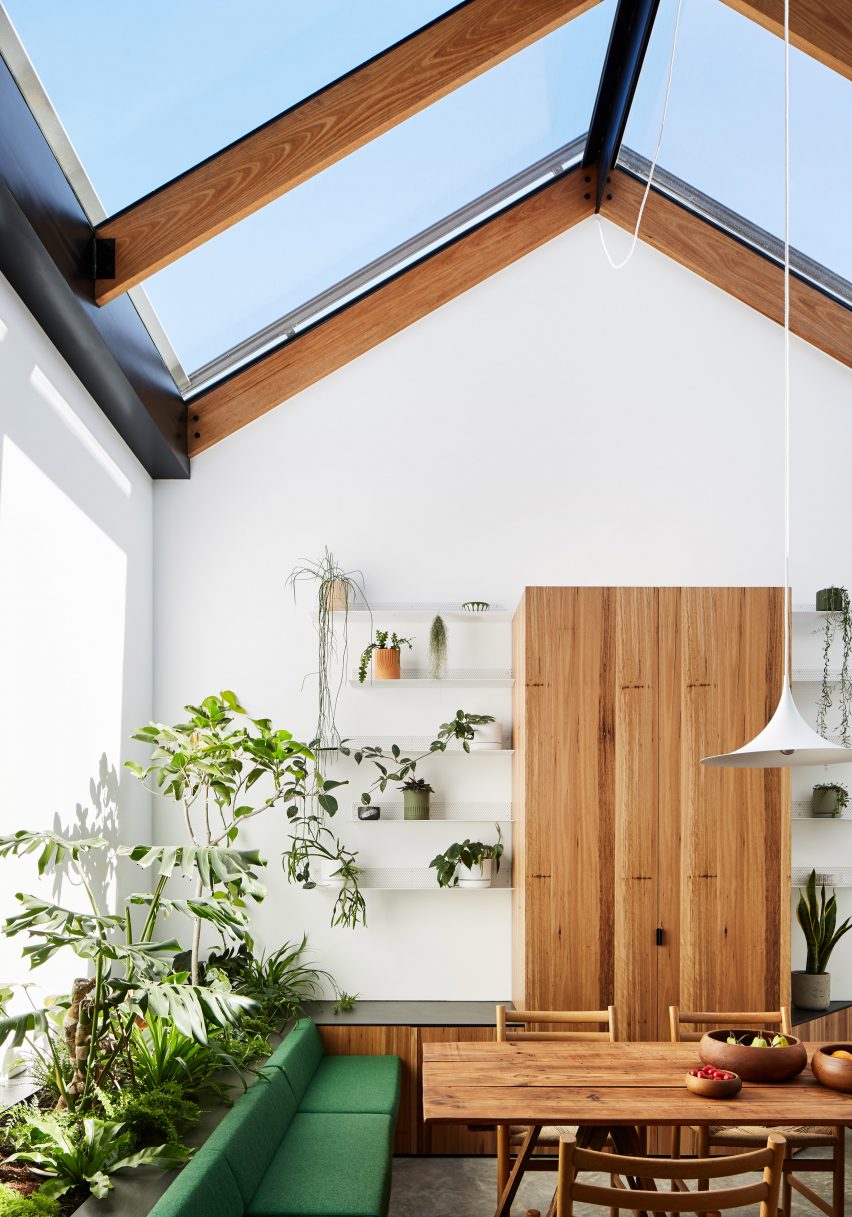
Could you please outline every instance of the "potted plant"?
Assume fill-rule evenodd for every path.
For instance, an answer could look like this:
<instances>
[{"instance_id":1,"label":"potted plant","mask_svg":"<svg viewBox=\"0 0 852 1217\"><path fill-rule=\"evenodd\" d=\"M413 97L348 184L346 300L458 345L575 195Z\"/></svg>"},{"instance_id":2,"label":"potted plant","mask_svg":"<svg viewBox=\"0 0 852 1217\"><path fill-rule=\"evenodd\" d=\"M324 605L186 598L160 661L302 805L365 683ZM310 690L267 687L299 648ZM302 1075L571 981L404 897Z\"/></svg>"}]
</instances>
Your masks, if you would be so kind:
<instances>
[{"instance_id":1,"label":"potted plant","mask_svg":"<svg viewBox=\"0 0 852 1217\"><path fill-rule=\"evenodd\" d=\"M487 844L480 842L472 842L468 839L452 845L444 853L437 855L430 863L430 867L436 868L438 887L457 887L471 889L491 887L492 867L498 873L504 851L501 828L497 823L497 843Z\"/></svg>"},{"instance_id":2,"label":"potted plant","mask_svg":"<svg viewBox=\"0 0 852 1217\"><path fill-rule=\"evenodd\" d=\"M440 615L436 615L432 622L429 640L430 668L431 674L434 679L440 679L445 676L447 663L447 634L445 622Z\"/></svg>"},{"instance_id":3,"label":"potted plant","mask_svg":"<svg viewBox=\"0 0 852 1217\"><path fill-rule=\"evenodd\" d=\"M358 601L368 608L363 583L363 574L359 571L350 572L343 569L327 547L317 561L303 561L290 572L285 585L292 588L295 602L298 583L309 581L316 585L316 601L318 648L318 714L314 739L320 748L334 749L341 743L335 720L337 702L348 665L348 612ZM339 644L335 636L335 614L339 614L342 625Z\"/></svg>"},{"instance_id":4,"label":"potted plant","mask_svg":"<svg viewBox=\"0 0 852 1217\"><path fill-rule=\"evenodd\" d=\"M826 888L822 886L819 902L816 893L816 872L812 871L805 888L801 890L797 910L797 919L805 936L807 953L805 970L792 971L792 1004L804 1009L815 1010L826 1010L830 1003L830 974L826 971L831 954L838 942L852 927L852 919L848 918L837 928L837 899L834 893L826 901Z\"/></svg>"},{"instance_id":5,"label":"potted plant","mask_svg":"<svg viewBox=\"0 0 852 1217\"><path fill-rule=\"evenodd\" d=\"M826 783L813 786L812 809L814 817L838 817L848 804L849 798L848 790L843 783Z\"/></svg>"},{"instance_id":6,"label":"potted plant","mask_svg":"<svg viewBox=\"0 0 852 1217\"><path fill-rule=\"evenodd\" d=\"M817 609L826 612L826 618L821 628L823 636L823 669L821 687L818 701L816 728L821 735L828 737L830 730L828 720L829 711L836 702L839 713L839 742L847 748L852 740L852 677L850 673L850 659L852 655L852 613L849 596L846 587L821 589L817 594ZM841 660L839 672L832 670L833 644L839 632L841 639Z\"/></svg>"},{"instance_id":7,"label":"potted plant","mask_svg":"<svg viewBox=\"0 0 852 1217\"><path fill-rule=\"evenodd\" d=\"M368 644L362 653L359 665L358 678L360 683L365 683L371 659L373 663L373 675L376 680L399 680L401 676L400 654L403 644L411 649L413 640L398 637L395 633L377 629L375 641Z\"/></svg>"},{"instance_id":8,"label":"potted plant","mask_svg":"<svg viewBox=\"0 0 852 1217\"><path fill-rule=\"evenodd\" d=\"M411 777L399 788L403 794L403 811L405 820L426 820L430 818L430 796L434 791L430 784L423 779Z\"/></svg>"},{"instance_id":9,"label":"potted plant","mask_svg":"<svg viewBox=\"0 0 852 1217\"><path fill-rule=\"evenodd\" d=\"M816 611L842 611L848 604L849 599L848 593L844 587L829 587L817 591L815 601Z\"/></svg>"}]
</instances>

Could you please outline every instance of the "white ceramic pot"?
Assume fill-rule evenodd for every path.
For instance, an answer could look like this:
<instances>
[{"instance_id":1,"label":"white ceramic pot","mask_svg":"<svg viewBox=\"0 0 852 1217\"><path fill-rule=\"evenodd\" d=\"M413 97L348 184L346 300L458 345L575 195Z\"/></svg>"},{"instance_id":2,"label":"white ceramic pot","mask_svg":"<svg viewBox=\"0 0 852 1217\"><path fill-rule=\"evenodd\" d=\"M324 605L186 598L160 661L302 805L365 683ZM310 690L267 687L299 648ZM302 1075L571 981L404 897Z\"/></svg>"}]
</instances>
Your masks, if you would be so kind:
<instances>
[{"instance_id":1,"label":"white ceramic pot","mask_svg":"<svg viewBox=\"0 0 852 1217\"><path fill-rule=\"evenodd\" d=\"M497 721L474 728L475 736L470 743L471 751L501 750L503 746L503 725Z\"/></svg>"},{"instance_id":2,"label":"white ceramic pot","mask_svg":"<svg viewBox=\"0 0 852 1217\"><path fill-rule=\"evenodd\" d=\"M458 887L467 889L490 888L492 881L492 859L486 859L472 868L459 864L457 869Z\"/></svg>"},{"instance_id":3,"label":"white ceramic pot","mask_svg":"<svg viewBox=\"0 0 852 1217\"><path fill-rule=\"evenodd\" d=\"M791 977L791 988L792 1004L803 1009L814 1010L826 1010L830 1004L830 973L813 974L802 971L793 971Z\"/></svg>"}]
</instances>

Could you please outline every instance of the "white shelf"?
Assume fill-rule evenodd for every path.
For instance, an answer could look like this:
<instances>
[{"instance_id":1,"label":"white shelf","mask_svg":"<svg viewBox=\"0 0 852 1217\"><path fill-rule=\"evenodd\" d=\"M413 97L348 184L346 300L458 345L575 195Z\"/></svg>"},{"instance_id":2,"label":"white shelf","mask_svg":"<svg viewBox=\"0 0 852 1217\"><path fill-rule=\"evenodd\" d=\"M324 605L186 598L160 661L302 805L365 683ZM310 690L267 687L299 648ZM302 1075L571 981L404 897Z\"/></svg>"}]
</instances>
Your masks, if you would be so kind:
<instances>
[{"instance_id":1,"label":"white shelf","mask_svg":"<svg viewBox=\"0 0 852 1217\"><path fill-rule=\"evenodd\" d=\"M445 677L435 678L417 669L406 672L397 680L367 680L361 683L356 675L349 678L349 686L356 688L397 688L404 687L421 689L426 688L456 687L477 688L511 688L515 684L510 669L499 668L497 669L449 669Z\"/></svg>"},{"instance_id":2,"label":"white shelf","mask_svg":"<svg viewBox=\"0 0 852 1217\"><path fill-rule=\"evenodd\" d=\"M806 684L822 684L823 672L823 668L802 668L792 670L791 677L793 683ZM840 679L840 669L829 669L828 676L829 683L834 684L839 683Z\"/></svg>"},{"instance_id":3,"label":"white shelf","mask_svg":"<svg viewBox=\"0 0 852 1217\"><path fill-rule=\"evenodd\" d=\"M816 880L817 888L824 886L828 888L852 888L852 868L817 866L815 867L796 867L792 868L791 880L794 887L804 887L810 875L812 869L816 869Z\"/></svg>"},{"instance_id":4,"label":"white shelf","mask_svg":"<svg viewBox=\"0 0 852 1217\"><path fill-rule=\"evenodd\" d=\"M802 800L794 800L792 806L792 818L796 820L808 820L817 823L848 821L852 820L852 807L848 807L838 816L817 816L812 813L812 802L810 798Z\"/></svg>"},{"instance_id":5,"label":"white shelf","mask_svg":"<svg viewBox=\"0 0 852 1217\"><path fill-rule=\"evenodd\" d=\"M370 610L360 607L351 608L348 613L348 620L354 622L370 622L382 629L384 620L393 624L397 622L417 622L430 623L436 615L440 615L446 623L483 624L510 624L514 616L512 612L493 607L485 612L465 612L458 603L433 605L413 604L390 604L376 605ZM341 620L344 615L342 611L336 611L334 617ZM314 621L318 620L318 613L314 610L312 617Z\"/></svg>"},{"instance_id":6,"label":"white shelf","mask_svg":"<svg viewBox=\"0 0 852 1217\"><path fill-rule=\"evenodd\" d=\"M357 813L361 803L352 803L352 820L370 825L391 822L404 822L408 824L455 821L461 823L489 822L496 823L509 823L512 819L512 809L510 803L475 803L430 801L430 819L404 821L403 802L385 801L379 796L375 802L381 809L381 816L379 820L369 821L360 821Z\"/></svg>"},{"instance_id":7,"label":"white shelf","mask_svg":"<svg viewBox=\"0 0 852 1217\"><path fill-rule=\"evenodd\" d=\"M443 894L448 889L443 889L438 886L435 869L429 867L365 868L359 878L359 887L364 890L407 891L432 891ZM490 888L466 889L449 889L453 891L487 892L496 890L511 891L511 876L510 867L503 859L499 873L493 876ZM317 890L335 892L341 890L331 884L319 883Z\"/></svg>"},{"instance_id":8,"label":"white shelf","mask_svg":"<svg viewBox=\"0 0 852 1217\"><path fill-rule=\"evenodd\" d=\"M355 751L372 746L378 747L388 752L394 744L399 746L403 754L403 758L406 753L422 753L427 751L434 738L430 736L353 736L344 738L345 745ZM514 750L505 748L495 749L480 749L472 747L469 754L464 751L460 742L454 741L449 743L445 751L428 754L440 757L460 755L467 758L474 757L503 757L513 755Z\"/></svg>"}]
</instances>

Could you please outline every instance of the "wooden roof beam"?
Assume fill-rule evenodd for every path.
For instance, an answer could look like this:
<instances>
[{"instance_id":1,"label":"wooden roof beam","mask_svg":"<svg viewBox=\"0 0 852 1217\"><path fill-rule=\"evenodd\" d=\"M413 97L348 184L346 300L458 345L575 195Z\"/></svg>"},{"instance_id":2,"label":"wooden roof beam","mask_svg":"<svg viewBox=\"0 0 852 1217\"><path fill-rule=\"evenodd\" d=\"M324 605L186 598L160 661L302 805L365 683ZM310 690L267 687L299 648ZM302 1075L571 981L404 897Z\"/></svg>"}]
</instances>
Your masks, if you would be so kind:
<instances>
[{"instance_id":1,"label":"wooden roof beam","mask_svg":"<svg viewBox=\"0 0 852 1217\"><path fill-rule=\"evenodd\" d=\"M790 0L790 24L791 44L847 78L852 79L852 8L847 0ZM784 0L723 0L732 8L782 38L784 31Z\"/></svg>"},{"instance_id":2,"label":"wooden roof beam","mask_svg":"<svg viewBox=\"0 0 852 1217\"><path fill-rule=\"evenodd\" d=\"M396 125L594 6L600 0L470 0L436 21L100 225L96 235L115 241L115 278L96 280L96 301L102 305Z\"/></svg>"}]
</instances>

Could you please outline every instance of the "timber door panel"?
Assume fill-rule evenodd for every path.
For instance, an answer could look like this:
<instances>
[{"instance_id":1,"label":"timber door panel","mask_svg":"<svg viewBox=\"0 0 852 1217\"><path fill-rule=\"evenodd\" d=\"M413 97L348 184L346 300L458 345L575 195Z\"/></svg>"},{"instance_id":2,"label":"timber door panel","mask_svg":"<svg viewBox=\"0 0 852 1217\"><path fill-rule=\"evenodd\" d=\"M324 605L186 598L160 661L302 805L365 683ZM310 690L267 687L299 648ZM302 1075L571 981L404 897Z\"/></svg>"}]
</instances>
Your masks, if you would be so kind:
<instances>
[{"instance_id":1,"label":"timber door panel","mask_svg":"<svg viewBox=\"0 0 852 1217\"><path fill-rule=\"evenodd\" d=\"M783 591L770 588L684 588L661 590L661 670L666 672L667 713L662 716L664 777L661 781L661 872L667 877L661 891L662 924L678 928L667 936L662 1009L670 1000L688 1009L776 1008L789 997L789 771L705 768L699 758L734 749L758 733L775 708L782 682ZM679 840L670 827L679 821Z\"/></svg>"}]
</instances>

